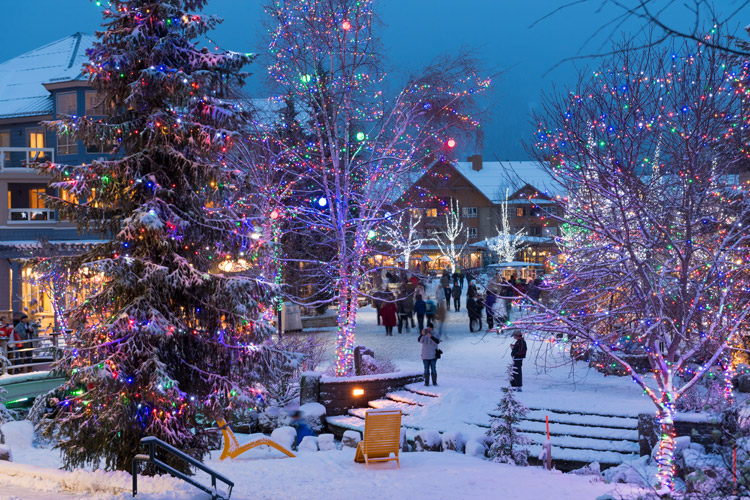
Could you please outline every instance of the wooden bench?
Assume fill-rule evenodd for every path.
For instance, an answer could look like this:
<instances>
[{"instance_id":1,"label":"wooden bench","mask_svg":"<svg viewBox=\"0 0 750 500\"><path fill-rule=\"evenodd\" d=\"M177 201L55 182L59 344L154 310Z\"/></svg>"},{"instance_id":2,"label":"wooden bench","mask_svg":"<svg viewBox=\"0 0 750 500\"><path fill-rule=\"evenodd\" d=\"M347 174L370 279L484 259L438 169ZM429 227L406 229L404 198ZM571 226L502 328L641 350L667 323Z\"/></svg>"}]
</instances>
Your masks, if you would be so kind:
<instances>
[{"instance_id":1,"label":"wooden bench","mask_svg":"<svg viewBox=\"0 0 750 500\"><path fill-rule=\"evenodd\" d=\"M224 445L220 460L230 457L233 459L248 450L258 446L265 445L269 446L278 450L290 457L294 458L296 456L291 452L271 439L266 437L255 439L241 446L228 423L223 419L218 419L217 423L222 432L224 439Z\"/></svg>"},{"instance_id":2,"label":"wooden bench","mask_svg":"<svg viewBox=\"0 0 750 500\"><path fill-rule=\"evenodd\" d=\"M364 462L366 466L373 462L380 462L395 461L400 469L399 457L401 430L401 420L402 414L401 410L383 410L371 409L366 412L364 438L358 445L355 456L355 462L360 463Z\"/></svg>"}]
</instances>

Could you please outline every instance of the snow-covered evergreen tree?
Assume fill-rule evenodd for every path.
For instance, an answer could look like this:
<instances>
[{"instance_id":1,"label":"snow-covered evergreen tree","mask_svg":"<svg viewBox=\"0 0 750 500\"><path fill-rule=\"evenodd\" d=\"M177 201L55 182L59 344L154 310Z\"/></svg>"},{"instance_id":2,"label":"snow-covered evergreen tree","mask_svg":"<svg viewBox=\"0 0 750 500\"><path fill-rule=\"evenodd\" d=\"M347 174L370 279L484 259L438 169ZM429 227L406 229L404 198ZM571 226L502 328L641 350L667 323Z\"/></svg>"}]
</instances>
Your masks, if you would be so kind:
<instances>
[{"instance_id":1,"label":"snow-covered evergreen tree","mask_svg":"<svg viewBox=\"0 0 750 500\"><path fill-rule=\"evenodd\" d=\"M47 125L60 133L69 133L88 144L103 144L112 148L111 158L77 166L48 164L37 167L52 178L51 186L68 193L45 200L81 228L100 234L110 241L79 257L73 264L101 277L102 288L69 313L82 327L76 348L68 351L57 368L69 376L53 425L59 432L65 467L90 466L129 470L143 436L156 436L200 459L209 449L204 430L217 415L254 404L258 381L272 369L270 350L262 346L270 328L259 320L256 283L244 277L218 273L217 260L236 257L252 244L251 229L223 200L234 184L233 171L223 168L217 158L232 147L241 113L230 98L246 77L240 70L251 60L247 55L201 49L196 41L220 22L217 18L194 13L203 9L207 0L113 0L104 11L104 28L90 52L88 70L106 112L104 117L68 117ZM186 471L185 463L173 462L174 467Z\"/></svg>"},{"instance_id":2,"label":"snow-covered evergreen tree","mask_svg":"<svg viewBox=\"0 0 750 500\"><path fill-rule=\"evenodd\" d=\"M524 447L532 442L526 437L519 434L515 428L522 418L528 414L529 409L515 398L515 392L509 384L515 368L511 362L508 371L508 384L502 388L502 397L495 410L492 414L491 427L487 434L492 440L488 454L490 459L495 462L519 465L528 465L528 449Z\"/></svg>"}]
</instances>

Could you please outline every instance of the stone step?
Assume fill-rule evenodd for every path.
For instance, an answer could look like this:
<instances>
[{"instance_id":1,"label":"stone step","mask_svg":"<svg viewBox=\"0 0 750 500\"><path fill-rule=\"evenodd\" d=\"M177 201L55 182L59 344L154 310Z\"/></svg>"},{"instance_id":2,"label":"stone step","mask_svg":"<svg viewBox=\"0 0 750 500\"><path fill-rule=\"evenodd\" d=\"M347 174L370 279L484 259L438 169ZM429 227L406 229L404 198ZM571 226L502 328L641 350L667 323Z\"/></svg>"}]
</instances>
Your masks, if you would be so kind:
<instances>
[{"instance_id":1,"label":"stone step","mask_svg":"<svg viewBox=\"0 0 750 500\"><path fill-rule=\"evenodd\" d=\"M638 458L637 454L620 453L615 451L604 451L568 448L557 446L553 443L551 452L553 465L560 470L572 470L594 462L599 462L603 469L609 466L618 465L624 462L633 460ZM542 444L533 444L528 446L530 461L538 463L538 458L542 450Z\"/></svg>"},{"instance_id":2,"label":"stone step","mask_svg":"<svg viewBox=\"0 0 750 500\"><path fill-rule=\"evenodd\" d=\"M536 409L530 410L523 420L546 422L545 417L549 416L550 425L555 424L569 424L573 425L631 430L637 429L638 423L638 418L609 416L577 414L561 413L555 410L549 410ZM490 416L497 416L495 412L490 412Z\"/></svg>"},{"instance_id":3,"label":"stone step","mask_svg":"<svg viewBox=\"0 0 750 500\"><path fill-rule=\"evenodd\" d=\"M529 407L530 410L535 411L541 411L554 412L559 414L576 415L594 416L610 418L611 417L615 417L629 419L634 419L637 426L638 414L636 413L628 413L624 412L612 413L604 413L593 411L584 411L555 408L545 408Z\"/></svg>"},{"instance_id":4,"label":"stone step","mask_svg":"<svg viewBox=\"0 0 750 500\"><path fill-rule=\"evenodd\" d=\"M430 390L429 386L424 386L420 384L410 384L404 387L405 391L406 391L429 397L434 398L440 397L440 394Z\"/></svg>"},{"instance_id":5,"label":"stone step","mask_svg":"<svg viewBox=\"0 0 750 500\"><path fill-rule=\"evenodd\" d=\"M411 391L405 390L395 391L386 394L386 398L396 402L402 403L414 406L423 406L431 404L435 402L435 397L425 395Z\"/></svg>"},{"instance_id":6,"label":"stone step","mask_svg":"<svg viewBox=\"0 0 750 500\"><path fill-rule=\"evenodd\" d=\"M408 415L412 408L417 405L410 404L397 401L390 399L380 399L376 400L368 401L369 407L377 409L384 409L401 410L403 415Z\"/></svg>"},{"instance_id":7,"label":"stone step","mask_svg":"<svg viewBox=\"0 0 750 500\"><path fill-rule=\"evenodd\" d=\"M551 440L553 446L575 449L587 449L601 451L612 451L629 454L634 454L639 452L639 443L628 440L607 440L601 439L583 438L566 435L561 435L557 436L551 435ZM531 433L522 431L521 434L529 438L535 444L543 444L546 440L546 433Z\"/></svg>"},{"instance_id":8,"label":"stone step","mask_svg":"<svg viewBox=\"0 0 750 500\"><path fill-rule=\"evenodd\" d=\"M550 436L569 436L593 439L614 440L622 440L638 442L638 432L636 428L628 429L583 426L568 424L556 424L550 423ZM546 423L542 421L521 420L516 428L521 432L544 433L546 436Z\"/></svg>"}]
</instances>

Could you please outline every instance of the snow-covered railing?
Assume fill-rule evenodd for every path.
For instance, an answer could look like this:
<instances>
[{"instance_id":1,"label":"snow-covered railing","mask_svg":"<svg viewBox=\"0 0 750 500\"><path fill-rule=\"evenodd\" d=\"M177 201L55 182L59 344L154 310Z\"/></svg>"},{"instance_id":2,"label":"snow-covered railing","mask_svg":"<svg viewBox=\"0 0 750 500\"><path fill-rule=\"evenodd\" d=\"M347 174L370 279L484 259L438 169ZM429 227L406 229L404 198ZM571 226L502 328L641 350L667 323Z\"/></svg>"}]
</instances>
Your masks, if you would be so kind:
<instances>
[{"instance_id":1,"label":"snow-covered railing","mask_svg":"<svg viewBox=\"0 0 750 500\"><path fill-rule=\"evenodd\" d=\"M139 463L143 462L152 464L166 472L194 486L211 495L211 500L229 500L234 483L225 476L206 466L201 462L163 441L153 436L142 438L140 444L148 446L148 454L140 454L135 456L133 461L132 480L132 495L136 497L137 491L137 479ZM183 460L199 470L205 472L211 476L211 488L198 482L187 475L177 470L156 457L157 447L165 452ZM217 479L228 486L228 490L225 496L219 493L217 487Z\"/></svg>"},{"instance_id":2,"label":"snow-covered railing","mask_svg":"<svg viewBox=\"0 0 750 500\"><path fill-rule=\"evenodd\" d=\"M2 354L2 374L5 375L10 371L13 373L21 373L27 371L37 371L43 369L49 369L50 364L58 359L60 350L59 340L60 332L54 332L48 336L41 336L30 340L12 341L7 338L0 339L0 351Z\"/></svg>"},{"instance_id":3,"label":"snow-covered railing","mask_svg":"<svg viewBox=\"0 0 750 500\"><path fill-rule=\"evenodd\" d=\"M55 161L55 148L7 147L0 147L0 171L8 169L17 169L19 168L28 169L32 163L48 161Z\"/></svg>"}]
</instances>

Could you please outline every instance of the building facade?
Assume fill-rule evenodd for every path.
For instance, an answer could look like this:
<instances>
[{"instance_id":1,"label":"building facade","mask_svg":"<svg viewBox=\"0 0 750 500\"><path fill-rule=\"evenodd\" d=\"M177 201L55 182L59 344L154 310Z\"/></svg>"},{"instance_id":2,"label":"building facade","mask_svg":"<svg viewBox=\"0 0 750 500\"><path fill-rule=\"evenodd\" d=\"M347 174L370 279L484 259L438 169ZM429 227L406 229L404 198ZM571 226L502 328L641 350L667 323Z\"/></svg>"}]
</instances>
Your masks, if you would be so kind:
<instances>
[{"instance_id":1,"label":"building facade","mask_svg":"<svg viewBox=\"0 0 750 500\"><path fill-rule=\"evenodd\" d=\"M48 328L55 322L51 298L43 291L45 287L34 284L30 259L74 255L101 241L95 236L79 234L74 224L59 218L56 211L45 207L41 194L67 196L47 186L49 179L28 167L35 162L53 161L70 164L82 164L107 156L102 145L86 145L67 134L57 134L43 126L43 122L67 115L94 117L103 113L97 93L89 84L83 66L88 60L85 52L95 40L93 35L76 33L0 64L0 313L9 318L25 313Z\"/></svg>"},{"instance_id":2,"label":"building facade","mask_svg":"<svg viewBox=\"0 0 750 500\"><path fill-rule=\"evenodd\" d=\"M558 224L554 217L559 214L554 184L546 172L536 162L483 162L481 155L470 157L468 162L436 163L403 193L397 204L401 208L409 207L423 216L418 230L421 238L430 238L446 229L446 213L458 204L460 220L466 231L466 250L460 265L466 268L476 268L497 262L497 258L489 249L488 239L496 237L502 225L503 204L507 204L508 224L512 234L523 232L520 240L522 247L515 260L531 263L545 264L550 256L557 254L555 239L558 233ZM428 267L441 269L447 267L447 260L435 243L429 241L416 253L410 267L429 258Z\"/></svg>"}]
</instances>

